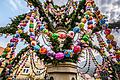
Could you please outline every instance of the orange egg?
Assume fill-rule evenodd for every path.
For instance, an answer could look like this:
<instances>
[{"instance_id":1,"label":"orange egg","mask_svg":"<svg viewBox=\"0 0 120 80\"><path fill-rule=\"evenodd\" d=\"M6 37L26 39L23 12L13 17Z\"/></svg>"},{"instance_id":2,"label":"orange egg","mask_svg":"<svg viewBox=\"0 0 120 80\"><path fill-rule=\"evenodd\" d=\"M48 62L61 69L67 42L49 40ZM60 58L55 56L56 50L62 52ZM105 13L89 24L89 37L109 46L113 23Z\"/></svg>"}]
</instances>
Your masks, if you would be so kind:
<instances>
[{"instance_id":1,"label":"orange egg","mask_svg":"<svg viewBox=\"0 0 120 80\"><path fill-rule=\"evenodd\" d=\"M5 47L5 51L10 52L11 50L10 46L9 48L8 46L6 49Z\"/></svg>"},{"instance_id":2,"label":"orange egg","mask_svg":"<svg viewBox=\"0 0 120 80\"><path fill-rule=\"evenodd\" d=\"M91 25L88 25L88 29L93 29L93 24L89 24Z\"/></svg>"},{"instance_id":3,"label":"orange egg","mask_svg":"<svg viewBox=\"0 0 120 80\"><path fill-rule=\"evenodd\" d=\"M40 47L39 53L42 54L46 54L47 53L47 49L43 47L41 49Z\"/></svg>"},{"instance_id":4,"label":"orange egg","mask_svg":"<svg viewBox=\"0 0 120 80\"><path fill-rule=\"evenodd\" d=\"M32 28L29 29L30 32L34 32L34 29Z\"/></svg>"},{"instance_id":5,"label":"orange egg","mask_svg":"<svg viewBox=\"0 0 120 80\"><path fill-rule=\"evenodd\" d=\"M86 18L82 18L81 21L81 22L86 23L87 19L86 21Z\"/></svg>"}]
</instances>

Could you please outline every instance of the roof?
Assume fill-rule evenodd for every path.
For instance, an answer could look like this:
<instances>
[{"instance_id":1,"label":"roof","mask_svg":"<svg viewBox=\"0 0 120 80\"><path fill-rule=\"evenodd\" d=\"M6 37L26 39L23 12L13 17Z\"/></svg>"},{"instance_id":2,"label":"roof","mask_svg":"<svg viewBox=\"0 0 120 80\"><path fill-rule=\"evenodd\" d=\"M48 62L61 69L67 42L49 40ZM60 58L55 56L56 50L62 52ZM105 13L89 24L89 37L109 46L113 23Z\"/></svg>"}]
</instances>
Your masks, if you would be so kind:
<instances>
[{"instance_id":1,"label":"roof","mask_svg":"<svg viewBox=\"0 0 120 80\"><path fill-rule=\"evenodd\" d=\"M4 48L2 47L0 47L0 55L2 55L2 53L4 50Z\"/></svg>"}]
</instances>

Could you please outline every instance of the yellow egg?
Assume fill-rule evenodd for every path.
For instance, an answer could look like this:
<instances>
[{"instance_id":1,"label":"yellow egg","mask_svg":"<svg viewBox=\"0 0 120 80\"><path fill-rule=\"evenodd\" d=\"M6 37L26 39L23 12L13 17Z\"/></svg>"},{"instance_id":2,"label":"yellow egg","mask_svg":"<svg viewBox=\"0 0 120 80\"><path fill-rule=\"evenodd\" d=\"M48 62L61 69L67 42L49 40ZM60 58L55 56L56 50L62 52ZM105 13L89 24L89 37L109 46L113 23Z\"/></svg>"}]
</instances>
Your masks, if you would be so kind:
<instances>
[{"instance_id":1,"label":"yellow egg","mask_svg":"<svg viewBox=\"0 0 120 80\"><path fill-rule=\"evenodd\" d=\"M19 34L23 33L23 30L19 29L18 32Z\"/></svg>"},{"instance_id":2,"label":"yellow egg","mask_svg":"<svg viewBox=\"0 0 120 80\"><path fill-rule=\"evenodd\" d=\"M115 54L120 54L120 50L119 50L115 52L117 53Z\"/></svg>"},{"instance_id":3,"label":"yellow egg","mask_svg":"<svg viewBox=\"0 0 120 80\"><path fill-rule=\"evenodd\" d=\"M107 35L107 39L112 40L114 39L114 36L110 34L111 35Z\"/></svg>"},{"instance_id":4,"label":"yellow egg","mask_svg":"<svg viewBox=\"0 0 120 80\"><path fill-rule=\"evenodd\" d=\"M109 50L110 49L113 47L110 43L108 46Z\"/></svg>"},{"instance_id":5,"label":"yellow egg","mask_svg":"<svg viewBox=\"0 0 120 80\"><path fill-rule=\"evenodd\" d=\"M9 48L8 46L6 49L5 47L5 51L10 52L11 50L10 46Z\"/></svg>"}]
</instances>

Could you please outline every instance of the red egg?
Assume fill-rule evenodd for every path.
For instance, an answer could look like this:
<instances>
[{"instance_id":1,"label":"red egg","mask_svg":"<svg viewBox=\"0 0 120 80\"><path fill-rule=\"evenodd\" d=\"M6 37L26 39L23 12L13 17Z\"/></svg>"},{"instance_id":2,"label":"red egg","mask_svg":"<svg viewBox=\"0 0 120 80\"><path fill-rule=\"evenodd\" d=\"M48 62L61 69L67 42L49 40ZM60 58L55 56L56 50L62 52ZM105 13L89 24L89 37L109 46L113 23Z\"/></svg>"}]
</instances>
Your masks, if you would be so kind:
<instances>
[{"instance_id":1,"label":"red egg","mask_svg":"<svg viewBox=\"0 0 120 80\"><path fill-rule=\"evenodd\" d=\"M59 38L61 39L65 39L66 38L66 34L65 33L61 33L60 35L59 33Z\"/></svg>"},{"instance_id":2,"label":"red egg","mask_svg":"<svg viewBox=\"0 0 120 80\"><path fill-rule=\"evenodd\" d=\"M106 29L104 33L107 35L108 35L112 32L111 31L110 29Z\"/></svg>"},{"instance_id":3,"label":"red egg","mask_svg":"<svg viewBox=\"0 0 120 80\"><path fill-rule=\"evenodd\" d=\"M47 54L47 49L45 47L41 47L43 48L40 48L39 53L42 54Z\"/></svg>"},{"instance_id":4,"label":"red egg","mask_svg":"<svg viewBox=\"0 0 120 80\"><path fill-rule=\"evenodd\" d=\"M74 46L74 50L73 48L74 53L77 53L81 51L81 47L79 46Z\"/></svg>"},{"instance_id":5,"label":"red egg","mask_svg":"<svg viewBox=\"0 0 120 80\"><path fill-rule=\"evenodd\" d=\"M88 25L88 29L93 29L93 24L89 24L91 25Z\"/></svg>"}]
</instances>

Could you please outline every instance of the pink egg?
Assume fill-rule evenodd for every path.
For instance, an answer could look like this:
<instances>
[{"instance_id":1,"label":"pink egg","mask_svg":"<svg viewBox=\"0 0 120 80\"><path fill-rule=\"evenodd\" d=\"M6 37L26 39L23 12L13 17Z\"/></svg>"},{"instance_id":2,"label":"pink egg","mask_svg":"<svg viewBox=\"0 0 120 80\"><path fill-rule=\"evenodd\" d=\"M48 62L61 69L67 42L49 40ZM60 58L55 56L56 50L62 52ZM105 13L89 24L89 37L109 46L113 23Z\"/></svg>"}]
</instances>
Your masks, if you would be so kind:
<instances>
[{"instance_id":1,"label":"pink egg","mask_svg":"<svg viewBox=\"0 0 120 80\"><path fill-rule=\"evenodd\" d=\"M55 58L58 60L60 60L64 58L64 53L60 52L59 52L55 54Z\"/></svg>"}]
</instances>

